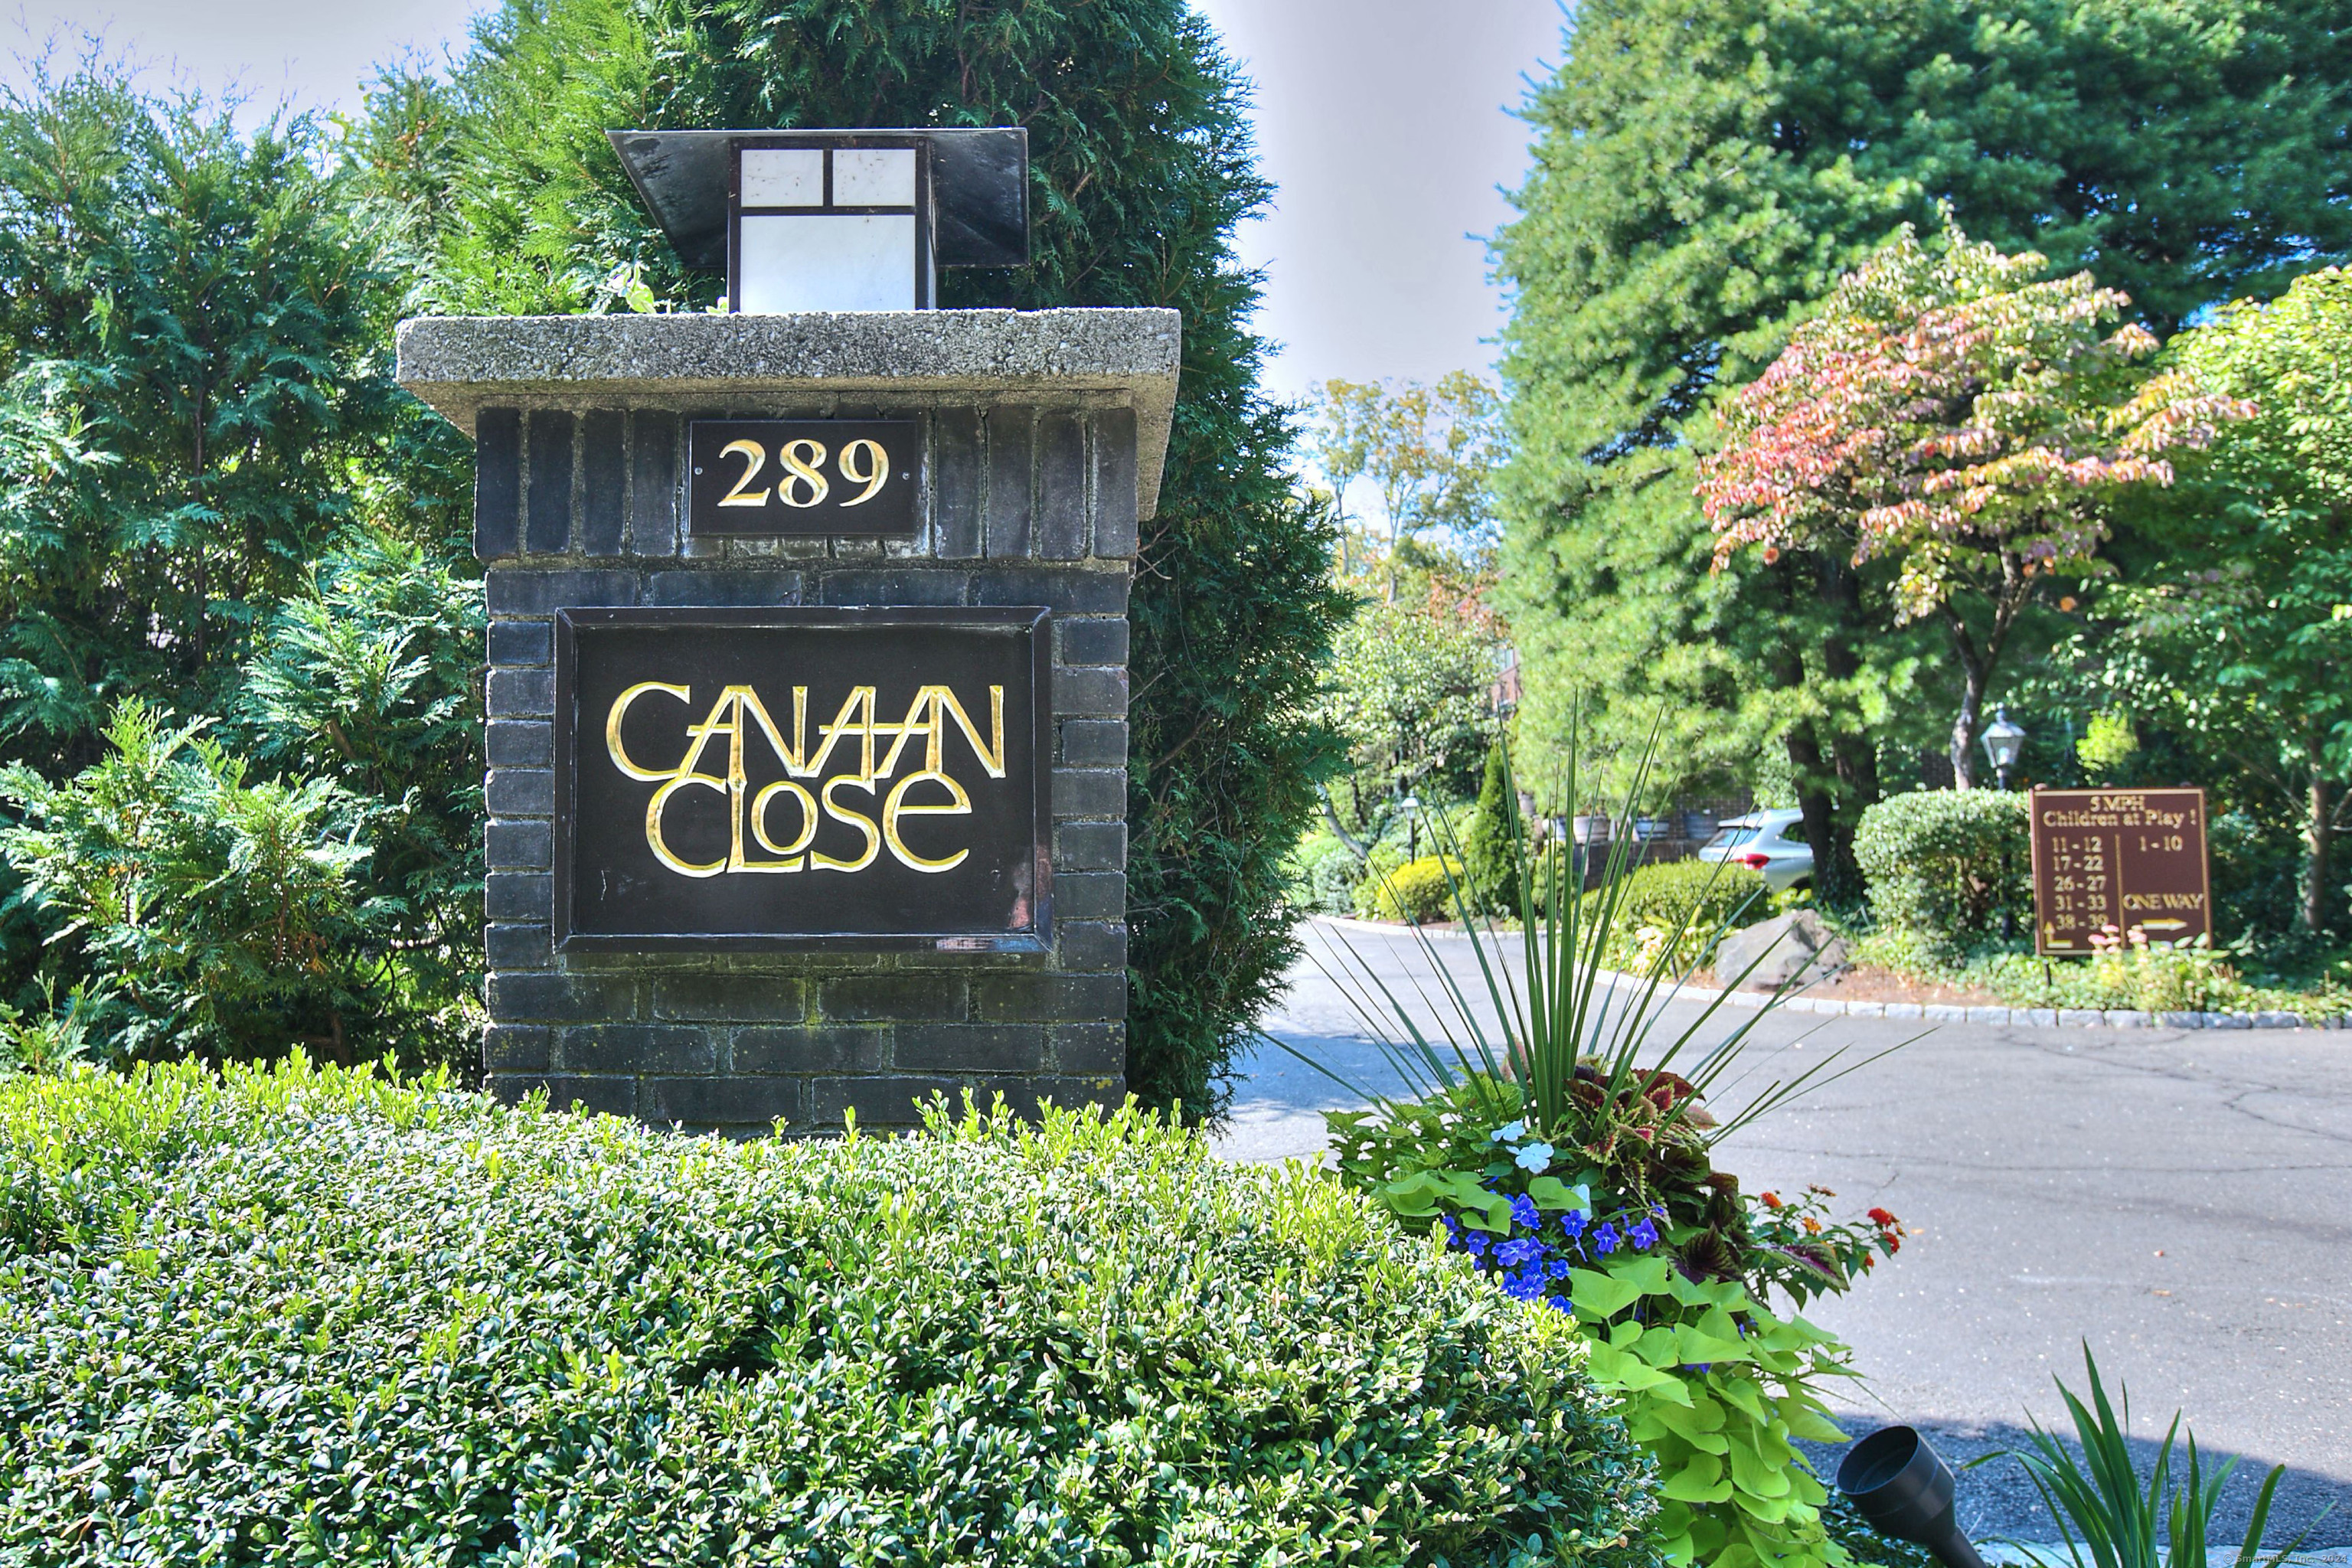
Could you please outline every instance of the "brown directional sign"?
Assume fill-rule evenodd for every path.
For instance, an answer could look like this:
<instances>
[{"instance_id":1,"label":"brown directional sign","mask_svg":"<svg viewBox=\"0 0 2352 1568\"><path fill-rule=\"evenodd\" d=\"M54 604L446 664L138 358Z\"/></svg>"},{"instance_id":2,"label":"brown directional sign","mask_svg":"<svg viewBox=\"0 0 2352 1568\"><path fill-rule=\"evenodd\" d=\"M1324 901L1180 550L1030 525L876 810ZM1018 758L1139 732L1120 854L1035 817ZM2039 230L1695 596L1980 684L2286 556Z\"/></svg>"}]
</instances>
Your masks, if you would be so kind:
<instances>
[{"instance_id":1,"label":"brown directional sign","mask_svg":"<svg viewBox=\"0 0 2352 1568\"><path fill-rule=\"evenodd\" d=\"M2042 956L2085 956L2094 952L2093 934L2108 926L2123 934L2138 926L2151 941L2180 942L2211 935L2205 797L2201 788L2130 790L2035 790L2030 795L2037 952Z\"/></svg>"},{"instance_id":2,"label":"brown directional sign","mask_svg":"<svg viewBox=\"0 0 2352 1568\"><path fill-rule=\"evenodd\" d=\"M914 532L916 477L919 465L919 425L914 420L695 420L689 426L688 527L696 535L910 535Z\"/></svg>"}]
</instances>

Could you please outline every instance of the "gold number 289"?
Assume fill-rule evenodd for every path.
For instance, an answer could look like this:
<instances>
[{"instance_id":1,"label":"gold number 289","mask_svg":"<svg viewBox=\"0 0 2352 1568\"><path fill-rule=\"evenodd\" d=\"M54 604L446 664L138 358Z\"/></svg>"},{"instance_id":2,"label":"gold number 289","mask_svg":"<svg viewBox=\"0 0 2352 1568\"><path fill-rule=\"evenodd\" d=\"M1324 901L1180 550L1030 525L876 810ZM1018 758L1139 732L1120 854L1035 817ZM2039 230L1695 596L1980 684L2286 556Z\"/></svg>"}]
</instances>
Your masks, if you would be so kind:
<instances>
[{"instance_id":1,"label":"gold number 289","mask_svg":"<svg viewBox=\"0 0 2352 1568\"><path fill-rule=\"evenodd\" d=\"M776 453L787 473L772 489L776 500L788 506L802 510L821 504L830 493L830 484L820 470L829 456L824 444L803 437L784 443ZM865 487L858 494L839 503L845 509L866 503L880 492L889 479L889 458L883 445L872 438L858 438L846 443L838 453L837 468L844 480ZM772 494L771 487L751 488L751 481L764 469L768 454L758 442L739 438L721 448L721 457L741 456L746 466L731 489L716 504L721 507L763 507Z\"/></svg>"}]
</instances>

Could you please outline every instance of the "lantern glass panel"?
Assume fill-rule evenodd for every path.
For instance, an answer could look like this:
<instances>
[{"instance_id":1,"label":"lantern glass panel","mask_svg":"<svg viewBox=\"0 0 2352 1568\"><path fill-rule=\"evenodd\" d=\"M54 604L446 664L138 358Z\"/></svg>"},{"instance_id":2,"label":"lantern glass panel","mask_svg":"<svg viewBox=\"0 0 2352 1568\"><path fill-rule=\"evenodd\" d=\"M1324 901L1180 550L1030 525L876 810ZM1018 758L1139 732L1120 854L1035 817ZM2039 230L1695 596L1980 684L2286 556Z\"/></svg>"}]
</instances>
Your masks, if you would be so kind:
<instances>
[{"instance_id":1,"label":"lantern glass panel","mask_svg":"<svg viewBox=\"0 0 2352 1568\"><path fill-rule=\"evenodd\" d=\"M910 310L917 308L915 218L912 215L815 213L741 216L739 311L778 313L805 310Z\"/></svg>"},{"instance_id":2,"label":"lantern glass panel","mask_svg":"<svg viewBox=\"0 0 2352 1568\"><path fill-rule=\"evenodd\" d=\"M912 148L841 149L834 150L834 205L837 206L912 206L916 200L916 153Z\"/></svg>"},{"instance_id":3,"label":"lantern glass panel","mask_svg":"<svg viewBox=\"0 0 2352 1568\"><path fill-rule=\"evenodd\" d=\"M741 155L740 205L745 207L821 207L824 204L824 150L816 148L801 149L746 149Z\"/></svg>"}]
</instances>

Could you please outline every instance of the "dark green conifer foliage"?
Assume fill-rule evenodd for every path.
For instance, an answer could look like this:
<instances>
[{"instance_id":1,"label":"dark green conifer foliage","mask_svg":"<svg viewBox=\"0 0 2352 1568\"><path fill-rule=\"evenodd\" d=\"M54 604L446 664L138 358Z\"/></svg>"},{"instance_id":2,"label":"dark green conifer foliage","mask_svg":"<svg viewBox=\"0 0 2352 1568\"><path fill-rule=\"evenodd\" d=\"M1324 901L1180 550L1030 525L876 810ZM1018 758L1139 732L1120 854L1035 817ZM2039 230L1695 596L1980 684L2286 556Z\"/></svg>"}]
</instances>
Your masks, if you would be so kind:
<instances>
[{"instance_id":1,"label":"dark green conifer foliage","mask_svg":"<svg viewBox=\"0 0 2352 1568\"><path fill-rule=\"evenodd\" d=\"M1308 815L1328 742L1299 717L1342 605L1325 584L1326 524L1296 501L1281 468L1291 431L1255 390L1261 347L1245 326L1259 280L1233 258L1232 227L1268 194L1253 163L1241 81L1204 24L1175 0L979 0L954 6L902 0L509 0L449 85L389 82L368 145L393 188L432 189L417 170L446 160L453 194L439 205L434 300L449 310L563 311L614 308L606 279L629 268L662 299L684 307L709 304L719 281L683 272L608 151L605 129L1024 124L1031 130L1033 264L1021 269L943 273L944 306L1170 306L1183 312L1182 380L1157 521L1148 525L1132 605L1129 1084L1150 1102L1207 1112L1240 1030L1276 985L1291 950L1280 859Z\"/></svg>"},{"instance_id":2,"label":"dark green conifer foliage","mask_svg":"<svg viewBox=\"0 0 2352 1568\"><path fill-rule=\"evenodd\" d=\"M478 728L478 588L446 570L469 487L465 443L390 382L390 336L406 286L398 214L358 187L317 121L283 114L241 133L226 106L142 93L101 61L0 94L0 763L18 764L0 805L0 1003L39 1009L82 988L117 1002L91 1013L100 1048L157 1056L279 1053L302 1036L330 1051L448 1058L464 1029L479 965ZM301 897L278 864L325 878ZM44 842L15 833L37 816Z\"/></svg>"},{"instance_id":3,"label":"dark green conifer foliage","mask_svg":"<svg viewBox=\"0 0 2352 1568\"><path fill-rule=\"evenodd\" d=\"M0 563L0 753L46 768L88 763L110 704L131 694L186 712L218 711L260 616L300 587L327 542L362 510L363 475L382 473L414 405L390 384L387 337L400 295L379 214L325 170L322 132L304 118L274 121L242 137L226 113L194 102L152 101L100 71L0 100L0 369L11 417L44 419L81 458L13 477ZM412 512L405 494L378 497L393 511Z\"/></svg>"},{"instance_id":4,"label":"dark green conifer foliage","mask_svg":"<svg viewBox=\"0 0 2352 1568\"><path fill-rule=\"evenodd\" d=\"M1520 869L1524 830L1503 742L1497 740L1488 750L1480 790L1462 847L1465 873L1473 899L1479 908L1494 913L1508 910L1515 899Z\"/></svg>"},{"instance_id":5,"label":"dark green conifer foliage","mask_svg":"<svg viewBox=\"0 0 2352 1568\"><path fill-rule=\"evenodd\" d=\"M1531 100L1537 164L1496 249L1500 270L1519 294L1506 345L1517 458L1504 478L1506 607L1528 669L1528 764L1540 769L1579 698L1601 752L1633 742L1663 702L1669 710L1666 752L1688 774L1739 766L1761 737L1781 729L1817 843L1838 850L1877 785L1878 742L1932 738L1952 712L1937 668L1949 655L1933 637L1871 636L1876 577L1798 551L1710 578L1690 462L1714 388L1750 378L1777 353L1790 323L1903 221L1933 231L1941 202L1969 234L2122 287L2159 331L2226 297L2275 294L2295 274L2352 253L2352 6L2342 0L1589 0L1579 5L1561 68Z\"/></svg>"}]
</instances>

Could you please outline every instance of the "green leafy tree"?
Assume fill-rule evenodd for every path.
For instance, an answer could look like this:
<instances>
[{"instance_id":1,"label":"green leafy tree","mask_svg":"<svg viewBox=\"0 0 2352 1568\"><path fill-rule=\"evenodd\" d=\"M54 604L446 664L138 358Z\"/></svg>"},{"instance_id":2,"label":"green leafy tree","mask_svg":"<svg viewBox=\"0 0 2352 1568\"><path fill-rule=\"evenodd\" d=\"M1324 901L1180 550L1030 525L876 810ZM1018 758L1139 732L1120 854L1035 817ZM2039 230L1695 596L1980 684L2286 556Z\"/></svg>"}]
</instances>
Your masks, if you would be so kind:
<instances>
[{"instance_id":1,"label":"green leafy tree","mask_svg":"<svg viewBox=\"0 0 2352 1568\"><path fill-rule=\"evenodd\" d=\"M270 1057L302 1043L349 1063L359 1022L379 1019L392 1005L383 944L397 911L365 894L358 872L371 853L365 839L366 803L326 778L293 783L248 779L246 763L204 731L203 719L174 726L133 697L118 707L104 732L109 753L68 782L53 785L21 763L0 773L0 796L23 820L0 831L0 849L26 878L22 897L39 915L54 944L79 947L104 977L96 1030L110 1054L125 1058Z\"/></svg>"},{"instance_id":2,"label":"green leafy tree","mask_svg":"<svg viewBox=\"0 0 2352 1568\"><path fill-rule=\"evenodd\" d=\"M715 300L718 279L685 271L645 212L604 138L614 126L1027 125L1031 139L1032 263L1022 269L949 271L940 289L945 306L1168 306L1183 312L1182 378L1158 516L1145 536L1132 604L1129 1084L1150 1103L1213 1112L1228 1058L1294 953L1282 856L1315 807L1314 781L1332 757L1329 738L1301 720L1344 602L1325 582L1331 538L1323 516L1297 498L1284 470L1293 434L1255 387L1262 347L1246 327L1259 279L1234 258L1231 232L1269 193L1254 166L1242 80L1203 22L1175 0L995 0L957 7L845 0L512 0L479 28L477 47L446 84L385 83L365 145L382 184L433 226L434 270L425 296L442 309L498 312L573 311L646 303L697 309ZM434 169L446 170L453 195L433 203Z\"/></svg>"},{"instance_id":3,"label":"green leafy tree","mask_svg":"<svg viewBox=\"0 0 2352 1568\"><path fill-rule=\"evenodd\" d=\"M1691 489L1717 388L1757 374L1835 282L1906 221L1928 227L1944 202L1970 234L2008 249L2037 248L2063 273L2091 268L2160 333L2218 299L2276 293L2295 274L2352 252L2344 132L2352 89L2352 15L2339 0L2189 0L2158 8L2095 0L1591 0L1579 6L1559 70L1529 100L1536 164L1495 254L1516 303L1503 362L1514 457L1502 478L1504 610L1528 671L1521 732L1528 771L1540 777L1581 700L1588 765L1629 750L1664 706L1670 775L1745 770L1759 745L1782 744L1816 844L1834 842L1877 794L1880 746L1936 738L1914 715L1951 710L1956 685L1927 627L1885 638L1873 606L1892 575L1835 551L1786 550L1775 563L1751 558L1708 581L1711 540Z\"/></svg>"},{"instance_id":4,"label":"green leafy tree","mask_svg":"<svg viewBox=\"0 0 2352 1568\"><path fill-rule=\"evenodd\" d=\"M1342 581L1377 582L1387 603L1397 601L1401 572L1423 537L1436 534L1438 547L1477 555L1489 549L1492 523L1491 477L1499 459L1500 399L1491 383L1471 372L1455 370L1431 384L1410 381L1391 384L1331 380L1313 388L1308 444L1331 493L1345 540L1347 491L1358 479L1369 478L1379 492L1386 538L1374 543L1359 567L1344 557L1339 564Z\"/></svg>"},{"instance_id":5,"label":"green leafy tree","mask_svg":"<svg viewBox=\"0 0 2352 1568\"><path fill-rule=\"evenodd\" d=\"M1493 637L1475 623L1413 605L1367 604L1340 633L1334 647L1318 716L1346 742L1352 768L1348 782L1349 814L1359 825L1376 810L1381 800L1433 784L1443 790L1465 788L1493 730L1487 695L1495 671Z\"/></svg>"},{"instance_id":6,"label":"green leafy tree","mask_svg":"<svg viewBox=\"0 0 2352 1568\"><path fill-rule=\"evenodd\" d=\"M402 426L422 413L390 383L385 344L402 291L375 208L325 166L330 148L320 127L298 115L241 135L226 110L138 96L117 77L95 71L0 95L0 396L21 414L37 407L70 437L71 449L55 444L10 487L0 557L0 749L42 767L80 766L93 757L97 730L119 697L137 694L183 711L217 711L269 606L299 591L305 567L362 507L362 476L390 474ZM405 486L382 486L375 508L415 515Z\"/></svg>"},{"instance_id":7,"label":"green leafy tree","mask_svg":"<svg viewBox=\"0 0 2352 1568\"><path fill-rule=\"evenodd\" d=\"M2168 451L2208 446L2220 425L2251 410L2242 400L2199 394L2184 376L2147 374L2157 340L2137 323L2116 324L2129 300L2084 273L2046 280L2046 258L2031 251L2011 257L1953 231L1930 249L1906 228L1841 282L1763 374L1727 401L1719 449L1700 461L1699 499L1717 532L1716 563L1753 546L1771 561L1789 546L1810 546L1887 561L1896 573L1891 608L1896 623L1933 619L1947 632L1962 688L1948 753L1960 788L1973 784L1987 690L2026 606L2053 575L2105 573L2105 504L2135 486L2172 482Z\"/></svg>"},{"instance_id":8,"label":"green leafy tree","mask_svg":"<svg viewBox=\"0 0 2352 1568\"><path fill-rule=\"evenodd\" d=\"M2220 775L2241 771L2301 808L2304 862L2297 921L2307 934L2341 925L2347 913L2335 840L2347 824L2347 779L2352 779L2352 379L2346 376L2342 345L2352 337L2352 276L2333 268L2300 280L2274 301L2241 300L2174 340L2167 361L2216 395L2252 401L2253 416L2227 429L2189 475L2179 505L2147 510L2138 531L2153 553L2100 608L2120 626L2109 657L2133 673L2127 688L2137 707L2203 741Z\"/></svg>"},{"instance_id":9,"label":"green leafy tree","mask_svg":"<svg viewBox=\"0 0 2352 1568\"><path fill-rule=\"evenodd\" d=\"M446 1056L481 965L467 889L478 826L447 782L416 785L450 756L415 749L385 798L351 770L319 770L339 742L287 704L257 731L232 721L257 668L277 663L287 606L311 601L313 566L355 525L416 562L454 559L470 490L465 443L389 381L389 337L409 282L402 209L368 195L326 129L305 116L278 116L247 133L220 105L143 93L102 61L0 92L0 761L21 763L0 826L47 833L15 837L0 879L0 999L49 1028L58 1002L141 1055L263 1051L309 1038L341 1049ZM193 727L171 759L142 772L176 835L116 845L138 897L110 906L89 876L113 851L93 791L126 766L121 715L178 713ZM252 868L285 861L293 890L332 837L337 889L310 901L323 944L238 936L224 902ZM433 616L436 683L466 713L444 716L451 732L479 722L467 683L442 666L479 657L461 614ZM338 600L344 645L386 629Z\"/></svg>"},{"instance_id":10,"label":"green leafy tree","mask_svg":"<svg viewBox=\"0 0 2352 1568\"><path fill-rule=\"evenodd\" d=\"M368 858L356 872L362 893L386 911L386 955L420 1037L406 1048L439 1059L456 1059L480 987L483 877L481 679L485 616L479 580L459 577L423 545L382 532L354 530L318 565L310 591L274 610L247 666L226 731L243 754L283 777L310 775L332 781L364 803Z\"/></svg>"}]
</instances>

